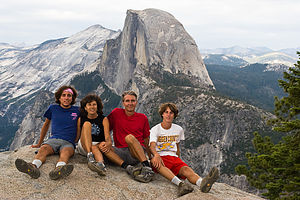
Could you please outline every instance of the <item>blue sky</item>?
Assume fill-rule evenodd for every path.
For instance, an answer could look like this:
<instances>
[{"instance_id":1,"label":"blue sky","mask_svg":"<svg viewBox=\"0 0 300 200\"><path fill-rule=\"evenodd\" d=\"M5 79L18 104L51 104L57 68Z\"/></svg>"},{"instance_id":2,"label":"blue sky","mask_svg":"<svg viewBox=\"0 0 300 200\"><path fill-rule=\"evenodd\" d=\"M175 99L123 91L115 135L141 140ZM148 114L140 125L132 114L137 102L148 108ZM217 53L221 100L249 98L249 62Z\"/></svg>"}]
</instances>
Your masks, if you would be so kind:
<instances>
[{"instance_id":1,"label":"blue sky","mask_svg":"<svg viewBox=\"0 0 300 200\"><path fill-rule=\"evenodd\" d=\"M182 23L187 31L195 40L200 49L215 48L224 48L236 45L244 47L250 47L265 46L276 50L286 48L293 48L300 47L300 0L108 0L9 0L7 1L1 0L0 9L0 42L12 44L19 44L23 43L27 45L38 44L47 40L70 36L93 25L98 24L110 29L115 30L122 29L126 15L128 9L142 10L148 8L157 8L168 12L173 15L176 19Z\"/></svg>"}]
</instances>

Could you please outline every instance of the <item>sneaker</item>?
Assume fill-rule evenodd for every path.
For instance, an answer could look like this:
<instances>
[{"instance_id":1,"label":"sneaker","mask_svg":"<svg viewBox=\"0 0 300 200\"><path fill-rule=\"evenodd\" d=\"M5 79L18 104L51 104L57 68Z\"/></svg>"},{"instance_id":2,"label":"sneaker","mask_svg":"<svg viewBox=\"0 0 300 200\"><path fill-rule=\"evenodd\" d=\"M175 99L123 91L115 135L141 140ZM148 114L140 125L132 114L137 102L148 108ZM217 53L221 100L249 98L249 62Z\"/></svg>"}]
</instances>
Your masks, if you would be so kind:
<instances>
[{"instance_id":1,"label":"sneaker","mask_svg":"<svg viewBox=\"0 0 300 200\"><path fill-rule=\"evenodd\" d=\"M57 167L49 173L49 177L53 180L55 180L69 176L72 172L74 167L73 165L67 164L68 165L59 166Z\"/></svg>"},{"instance_id":2,"label":"sneaker","mask_svg":"<svg viewBox=\"0 0 300 200\"><path fill-rule=\"evenodd\" d=\"M189 184L182 182L179 184L178 191L178 195L181 196L182 196L191 192L194 190Z\"/></svg>"},{"instance_id":3,"label":"sneaker","mask_svg":"<svg viewBox=\"0 0 300 200\"><path fill-rule=\"evenodd\" d=\"M126 168L127 173L133 177L133 178L141 173L142 167L141 165L131 166L133 165L128 165Z\"/></svg>"},{"instance_id":4,"label":"sneaker","mask_svg":"<svg viewBox=\"0 0 300 200\"><path fill-rule=\"evenodd\" d=\"M105 163L99 162L94 161L96 162L88 162L88 165L89 169L93 171L98 173L98 175L102 176L106 176L106 172L107 170L104 164Z\"/></svg>"},{"instance_id":5,"label":"sneaker","mask_svg":"<svg viewBox=\"0 0 300 200\"><path fill-rule=\"evenodd\" d=\"M205 193L208 193L210 190L212 186L216 181L219 177L220 176L219 171L217 167L212 167L214 168L211 168L208 175L201 181L200 190Z\"/></svg>"},{"instance_id":6,"label":"sneaker","mask_svg":"<svg viewBox=\"0 0 300 200\"><path fill-rule=\"evenodd\" d=\"M147 183L151 181L154 175L154 173L151 167L143 166L139 175L134 176L134 179L141 182Z\"/></svg>"},{"instance_id":7,"label":"sneaker","mask_svg":"<svg viewBox=\"0 0 300 200\"><path fill-rule=\"evenodd\" d=\"M15 164L16 168L21 172L28 174L31 178L38 179L36 178L40 177L40 171L35 165L31 163L27 163L27 162L21 159L16 159Z\"/></svg>"}]
</instances>

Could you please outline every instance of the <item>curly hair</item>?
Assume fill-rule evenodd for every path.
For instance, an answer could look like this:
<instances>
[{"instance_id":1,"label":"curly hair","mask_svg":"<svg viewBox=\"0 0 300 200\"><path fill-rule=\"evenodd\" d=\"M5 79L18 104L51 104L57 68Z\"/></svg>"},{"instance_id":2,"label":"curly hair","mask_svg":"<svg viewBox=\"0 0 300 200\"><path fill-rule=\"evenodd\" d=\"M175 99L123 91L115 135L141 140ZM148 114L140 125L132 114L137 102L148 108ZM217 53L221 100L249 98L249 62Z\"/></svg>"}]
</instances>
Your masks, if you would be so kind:
<instances>
[{"instance_id":1,"label":"curly hair","mask_svg":"<svg viewBox=\"0 0 300 200\"><path fill-rule=\"evenodd\" d=\"M164 112L165 112L167 108L171 108L170 109L174 114L174 119L178 116L178 112L179 112L175 104L174 103L166 102L168 103L161 104L161 105L158 112L159 112L160 116L163 118L162 116Z\"/></svg>"},{"instance_id":2,"label":"curly hair","mask_svg":"<svg viewBox=\"0 0 300 200\"><path fill-rule=\"evenodd\" d=\"M82 116L87 116L88 113L87 112L85 109L85 108L87 104L93 102L91 101L96 101L97 105L97 113L100 115L104 114L103 113L103 104L101 99L98 95L94 94L89 94L83 98L80 102L80 111Z\"/></svg>"},{"instance_id":3,"label":"curly hair","mask_svg":"<svg viewBox=\"0 0 300 200\"><path fill-rule=\"evenodd\" d=\"M63 86L61 86L55 93L55 102L59 104L61 104L60 100L59 100L64 90L69 89L71 89L73 92L72 96L72 100L71 105L74 105L76 103L75 100L77 97L77 92L74 87L65 85Z\"/></svg>"}]
</instances>

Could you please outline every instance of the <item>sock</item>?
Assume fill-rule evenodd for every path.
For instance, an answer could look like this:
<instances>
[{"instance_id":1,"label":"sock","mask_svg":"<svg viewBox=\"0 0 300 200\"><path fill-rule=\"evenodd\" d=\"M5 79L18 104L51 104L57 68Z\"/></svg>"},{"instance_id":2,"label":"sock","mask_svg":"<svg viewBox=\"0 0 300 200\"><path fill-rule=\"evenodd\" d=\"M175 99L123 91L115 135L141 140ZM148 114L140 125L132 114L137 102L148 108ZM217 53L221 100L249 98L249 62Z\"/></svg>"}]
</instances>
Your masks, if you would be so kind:
<instances>
[{"instance_id":1,"label":"sock","mask_svg":"<svg viewBox=\"0 0 300 200\"><path fill-rule=\"evenodd\" d=\"M124 161L121 165L122 168L125 169L127 168L128 164Z\"/></svg>"},{"instance_id":2,"label":"sock","mask_svg":"<svg viewBox=\"0 0 300 200\"><path fill-rule=\"evenodd\" d=\"M88 152L87 155L87 157L92 156L94 154L92 152Z\"/></svg>"},{"instance_id":3,"label":"sock","mask_svg":"<svg viewBox=\"0 0 300 200\"><path fill-rule=\"evenodd\" d=\"M42 161L38 159L34 159L32 162L32 164L33 164L38 168L42 165Z\"/></svg>"},{"instance_id":4,"label":"sock","mask_svg":"<svg viewBox=\"0 0 300 200\"><path fill-rule=\"evenodd\" d=\"M150 167L150 165L148 161L149 160L146 160L142 162L142 164L143 166Z\"/></svg>"},{"instance_id":5,"label":"sock","mask_svg":"<svg viewBox=\"0 0 300 200\"><path fill-rule=\"evenodd\" d=\"M200 187L201 181L202 183L202 178L200 176L199 178L196 182L196 185Z\"/></svg>"},{"instance_id":6,"label":"sock","mask_svg":"<svg viewBox=\"0 0 300 200\"><path fill-rule=\"evenodd\" d=\"M56 166L57 167L61 166L66 165L66 163L61 161L57 163Z\"/></svg>"},{"instance_id":7,"label":"sock","mask_svg":"<svg viewBox=\"0 0 300 200\"><path fill-rule=\"evenodd\" d=\"M179 185L182 181L176 176L175 175L171 181L173 183L178 186L179 186Z\"/></svg>"}]
</instances>

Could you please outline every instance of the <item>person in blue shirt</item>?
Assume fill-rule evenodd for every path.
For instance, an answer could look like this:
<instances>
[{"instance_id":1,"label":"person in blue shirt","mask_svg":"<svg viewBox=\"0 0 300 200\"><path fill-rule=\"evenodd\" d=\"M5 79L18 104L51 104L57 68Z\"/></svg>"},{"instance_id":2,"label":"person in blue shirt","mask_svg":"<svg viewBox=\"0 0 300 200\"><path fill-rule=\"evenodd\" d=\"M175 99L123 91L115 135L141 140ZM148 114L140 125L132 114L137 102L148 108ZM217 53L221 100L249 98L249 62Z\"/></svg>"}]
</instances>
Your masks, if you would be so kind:
<instances>
[{"instance_id":1,"label":"person in blue shirt","mask_svg":"<svg viewBox=\"0 0 300 200\"><path fill-rule=\"evenodd\" d=\"M59 158L57 163L55 169L50 172L49 175L52 180L63 178L69 176L72 172L74 167L70 164L67 164L70 157L74 155L75 144L78 140L80 136L79 111L79 106L74 106L77 95L77 91L71 86L61 86L55 93L56 104L50 105L44 115L45 121L41 130L40 137L38 143L31 146L33 148L40 148L32 163L28 163L22 159L16 159L15 163L16 167L19 171L27 174L31 177L36 179L40 176L40 172L39 168L46 160L47 156L55 154L59 154ZM51 132L50 136L48 140L44 141L46 135L50 125L51 123Z\"/></svg>"}]
</instances>

